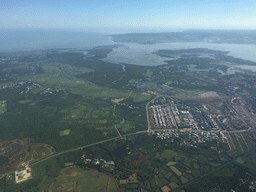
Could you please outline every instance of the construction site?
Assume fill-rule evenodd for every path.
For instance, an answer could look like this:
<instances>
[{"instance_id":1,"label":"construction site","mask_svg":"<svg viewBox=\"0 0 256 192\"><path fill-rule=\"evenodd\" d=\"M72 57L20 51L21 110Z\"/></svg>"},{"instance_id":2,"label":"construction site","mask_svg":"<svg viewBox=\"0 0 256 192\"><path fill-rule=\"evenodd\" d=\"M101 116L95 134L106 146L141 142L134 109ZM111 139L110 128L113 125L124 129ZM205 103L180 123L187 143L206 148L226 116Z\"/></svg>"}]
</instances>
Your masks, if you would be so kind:
<instances>
[{"instance_id":1,"label":"construction site","mask_svg":"<svg viewBox=\"0 0 256 192\"><path fill-rule=\"evenodd\" d=\"M19 171L15 171L15 183L17 184L25 181L32 178L31 167L30 169L29 164L26 164L25 167L25 169L18 172Z\"/></svg>"}]
</instances>

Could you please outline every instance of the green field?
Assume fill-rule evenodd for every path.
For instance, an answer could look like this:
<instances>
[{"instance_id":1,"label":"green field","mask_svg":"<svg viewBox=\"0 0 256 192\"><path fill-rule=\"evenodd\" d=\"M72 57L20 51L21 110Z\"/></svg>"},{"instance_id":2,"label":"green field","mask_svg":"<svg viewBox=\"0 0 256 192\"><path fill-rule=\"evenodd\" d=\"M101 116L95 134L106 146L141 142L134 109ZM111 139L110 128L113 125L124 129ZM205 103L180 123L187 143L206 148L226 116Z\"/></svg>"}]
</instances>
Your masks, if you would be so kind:
<instances>
[{"instance_id":1,"label":"green field","mask_svg":"<svg viewBox=\"0 0 256 192\"><path fill-rule=\"evenodd\" d=\"M33 101L31 100L20 100L19 103L24 104L31 103Z\"/></svg>"},{"instance_id":2,"label":"green field","mask_svg":"<svg viewBox=\"0 0 256 192\"><path fill-rule=\"evenodd\" d=\"M68 134L70 134L70 130L69 129L65 129L67 130L60 131L60 136L70 135Z\"/></svg>"},{"instance_id":3,"label":"green field","mask_svg":"<svg viewBox=\"0 0 256 192\"><path fill-rule=\"evenodd\" d=\"M145 75L148 76L154 75L153 74L153 72L149 69L148 69Z\"/></svg>"},{"instance_id":4,"label":"green field","mask_svg":"<svg viewBox=\"0 0 256 192\"><path fill-rule=\"evenodd\" d=\"M213 172L213 175L219 177L232 177L235 173L235 169L227 165L227 166L224 167L217 170Z\"/></svg>"},{"instance_id":5,"label":"green field","mask_svg":"<svg viewBox=\"0 0 256 192\"><path fill-rule=\"evenodd\" d=\"M55 73L51 74L42 74L34 75L23 77L19 77L20 80L24 80L31 79L31 81L38 83L43 86L45 87L49 87L58 88L60 89L68 87L71 93L76 94L77 94L88 97L101 98L105 97L114 98L119 98L126 97L130 94L129 93L128 91L119 91L112 89L105 89L97 86L89 82L85 81L82 79L70 79L66 77L61 74Z\"/></svg>"},{"instance_id":6,"label":"green field","mask_svg":"<svg viewBox=\"0 0 256 192\"><path fill-rule=\"evenodd\" d=\"M150 100L152 97L152 95L149 95L141 93L134 93L129 97L132 97L134 102L141 102Z\"/></svg>"},{"instance_id":7,"label":"green field","mask_svg":"<svg viewBox=\"0 0 256 192\"><path fill-rule=\"evenodd\" d=\"M42 67L44 71L44 72L48 73L46 72L52 73L61 72L61 71L57 66L49 65L43 65L43 67Z\"/></svg>"},{"instance_id":8,"label":"green field","mask_svg":"<svg viewBox=\"0 0 256 192\"><path fill-rule=\"evenodd\" d=\"M75 164L71 162L67 162L69 163L65 163L66 168L67 167L72 166Z\"/></svg>"},{"instance_id":9,"label":"green field","mask_svg":"<svg viewBox=\"0 0 256 192\"><path fill-rule=\"evenodd\" d=\"M248 168L255 173L256 173L256 159L254 159L249 162L242 165Z\"/></svg>"},{"instance_id":10,"label":"green field","mask_svg":"<svg viewBox=\"0 0 256 192\"><path fill-rule=\"evenodd\" d=\"M208 162L208 159L203 155L193 155L194 158L200 161L202 161L206 163Z\"/></svg>"},{"instance_id":11,"label":"green field","mask_svg":"<svg viewBox=\"0 0 256 192\"><path fill-rule=\"evenodd\" d=\"M165 150L159 155L157 152L156 158L165 159L169 159L173 157L176 157L177 155L177 153L175 151L171 150L167 149L169 150Z\"/></svg>"}]
</instances>

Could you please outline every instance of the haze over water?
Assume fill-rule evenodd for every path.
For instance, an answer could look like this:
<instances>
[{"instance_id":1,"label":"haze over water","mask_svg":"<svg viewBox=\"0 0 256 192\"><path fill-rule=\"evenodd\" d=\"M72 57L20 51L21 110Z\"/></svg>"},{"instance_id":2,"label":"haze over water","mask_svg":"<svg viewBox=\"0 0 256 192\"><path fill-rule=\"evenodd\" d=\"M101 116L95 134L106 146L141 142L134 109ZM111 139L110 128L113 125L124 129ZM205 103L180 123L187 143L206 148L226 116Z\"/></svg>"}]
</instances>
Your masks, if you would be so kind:
<instances>
[{"instance_id":1,"label":"haze over water","mask_svg":"<svg viewBox=\"0 0 256 192\"><path fill-rule=\"evenodd\" d=\"M0 32L0 51L15 51L34 50L43 49L66 48L89 49L98 46L105 45L122 44L123 46L116 48L105 58L102 60L114 63L123 63L139 65L145 65L149 66L166 64L165 60L171 60L151 53L158 50L165 49L175 50L180 49L203 48L224 51L230 51L229 55L246 60L250 60L256 62L256 45L240 44L217 44L201 42L164 43L158 44L146 44L148 45L133 43L117 43L113 42L109 34L97 33L91 33L79 31L57 30L2 30Z\"/></svg>"},{"instance_id":2,"label":"haze over water","mask_svg":"<svg viewBox=\"0 0 256 192\"><path fill-rule=\"evenodd\" d=\"M123 47L115 48L108 56L108 57L103 60L116 63L128 63L130 64L150 66L168 64L164 61L172 59L170 58L161 57L151 53L158 50L165 49L174 50L185 49L202 48L206 48L214 50L227 51L231 52L228 55L246 60L250 60L256 62L256 45L238 44L219 44L199 42L184 42L180 43L170 43L152 44L148 45L132 43L121 43L125 45Z\"/></svg>"},{"instance_id":3,"label":"haze over water","mask_svg":"<svg viewBox=\"0 0 256 192\"><path fill-rule=\"evenodd\" d=\"M15 51L30 50L41 49L64 48L90 48L94 46L111 44L111 39L107 34L95 33L91 33L79 31L63 30L5 30L1 29L0 32L0 51Z\"/></svg>"}]
</instances>

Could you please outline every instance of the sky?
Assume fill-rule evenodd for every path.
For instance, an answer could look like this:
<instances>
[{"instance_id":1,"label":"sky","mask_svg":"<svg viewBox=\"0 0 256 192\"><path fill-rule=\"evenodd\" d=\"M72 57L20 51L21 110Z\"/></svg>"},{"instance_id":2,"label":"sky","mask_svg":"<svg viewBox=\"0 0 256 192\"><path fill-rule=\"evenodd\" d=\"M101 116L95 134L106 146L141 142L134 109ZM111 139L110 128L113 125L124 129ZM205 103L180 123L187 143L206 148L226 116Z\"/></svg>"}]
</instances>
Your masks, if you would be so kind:
<instances>
[{"instance_id":1,"label":"sky","mask_svg":"<svg viewBox=\"0 0 256 192\"><path fill-rule=\"evenodd\" d=\"M174 2L170 0L0 0L0 29L25 28L62 29L95 31L100 32L111 32L111 33L123 31L151 31L173 31L181 29L256 29L256 0L178 0Z\"/></svg>"}]
</instances>

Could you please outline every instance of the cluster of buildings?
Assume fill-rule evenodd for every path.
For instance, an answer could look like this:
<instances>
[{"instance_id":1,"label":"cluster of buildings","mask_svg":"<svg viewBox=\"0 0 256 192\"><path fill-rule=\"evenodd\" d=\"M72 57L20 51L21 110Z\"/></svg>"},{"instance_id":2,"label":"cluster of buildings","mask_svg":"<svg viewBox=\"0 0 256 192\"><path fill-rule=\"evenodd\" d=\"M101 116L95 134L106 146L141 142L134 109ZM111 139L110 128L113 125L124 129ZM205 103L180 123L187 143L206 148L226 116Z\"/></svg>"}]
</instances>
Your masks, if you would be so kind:
<instances>
[{"instance_id":1,"label":"cluster of buildings","mask_svg":"<svg viewBox=\"0 0 256 192\"><path fill-rule=\"evenodd\" d=\"M14 83L10 83L5 85L1 87L0 88L0 92L1 90L3 91L8 89L21 88L22 88L20 92L20 94L26 93L30 92L30 91L41 87L41 85L37 83L34 83L30 80L26 81L23 81ZM57 93L61 91L66 92L65 89L60 89L46 88L44 91L40 92L40 95L44 95Z\"/></svg>"},{"instance_id":2,"label":"cluster of buildings","mask_svg":"<svg viewBox=\"0 0 256 192\"><path fill-rule=\"evenodd\" d=\"M83 156L82 154L82 158L81 158L85 163L86 164L98 165L103 167L114 166L115 166L115 162L113 161L107 161L103 159L86 159L84 154Z\"/></svg>"},{"instance_id":3,"label":"cluster of buildings","mask_svg":"<svg viewBox=\"0 0 256 192\"><path fill-rule=\"evenodd\" d=\"M219 128L215 120L201 105L197 107L190 109L190 107L185 105L182 103L176 103L172 100L168 99L168 101L165 97L161 97L153 101L150 107L151 111L152 123L151 121L152 129L155 130L164 129L168 130L177 129L188 129L201 130L208 131L213 130L217 131Z\"/></svg>"},{"instance_id":4,"label":"cluster of buildings","mask_svg":"<svg viewBox=\"0 0 256 192\"><path fill-rule=\"evenodd\" d=\"M66 92L65 89L60 89L46 88L44 91L40 92L40 95L48 95L60 92L61 91Z\"/></svg>"},{"instance_id":5,"label":"cluster of buildings","mask_svg":"<svg viewBox=\"0 0 256 192\"><path fill-rule=\"evenodd\" d=\"M25 93L27 93L31 90L41 87L41 85L36 83L31 83L33 84L28 84L30 85L26 86L26 90ZM25 91L21 91L20 94L23 94L24 92Z\"/></svg>"},{"instance_id":6,"label":"cluster of buildings","mask_svg":"<svg viewBox=\"0 0 256 192\"><path fill-rule=\"evenodd\" d=\"M170 130L166 131L161 131L156 133L157 138L166 139L170 139L175 138L175 137L180 139L179 144L189 146L196 147L201 143L203 143L207 141L219 140L219 135L216 134L216 133L200 131L188 130L183 130L179 131L173 130Z\"/></svg>"},{"instance_id":7,"label":"cluster of buildings","mask_svg":"<svg viewBox=\"0 0 256 192\"><path fill-rule=\"evenodd\" d=\"M29 81L22 81L13 83L9 83L1 87L0 88L0 92L2 89L2 91L10 89L18 88L22 87L23 90L20 93L20 94L27 93L32 90L37 88L41 87L41 85L37 83L32 83L31 80L27 80Z\"/></svg>"},{"instance_id":8,"label":"cluster of buildings","mask_svg":"<svg viewBox=\"0 0 256 192\"><path fill-rule=\"evenodd\" d=\"M155 126L158 127L166 127L165 119L164 116L164 112L166 117L166 109L164 108L162 109L160 105L157 106L153 106L151 107L153 111L154 123Z\"/></svg>"},{"instance_id":9,"label":"cluster of buildings","mask_svg":"<svg viewBox=\"0 0 256 192\"><path fill-rule=\"evenodd\" d=\"M1 87L0 86L0 90L4 90L11 89L19 87L28 82L29 81L20 81L22 82L10 83L9 83Z\"/></svg>"},{"instance_id":10,"label":"cluster of buildings","mask_svg":"<svg viewBox=\"0 0 256 192\"><path fill-rule=\"evenodd\" d=\"M5 61L10 60L10 58L0 58L0 61Z\"/></svg>"},{"instance_id":11,"label":"cluster of buildings","mask_svg":"<svg viewBox=\"0 0 256 192\"><path fill-rule=\"evenodd\" d=\"M26 165L24 170L23 170L19 172L16 171L15 174L15 181L16 185L18 183L20 183L27 180L32 178L31 168L27 165Z\"/></svg>"},{"instance_id":12,"label":"cluster of buildings","mask_svg":"<svg viewBox=\"0 0 256 192\"><path fill-rule=\"evenodd\" d=\"M22 88L20 92L20 94L29 93L30 91L41 87L41 85L40 84L31 82L31 80L27 80L29 81L24 81L13 83L8 84L1 87L0 86L0 91L2 91L10 89L18 88ZM44 91L40 92L40 95L47 95L57 93L61 91L66 92L65 89L60 89L46 88Z\"/></svg>"},{"instance_id":13,"label":"cluster of buildings","mask_svg":"<svg viewBox=\"0 0 256 192\"><path fill-rule=\"evenodd\" d=\"M177 126L176 122L177 120L175 115L174 117L174 112L176 116L176 112L173 108L173 106L171 103L171 107L168 103L167 105L166 101L164 97L159 101L153 102L153 104L155 104L150 107L152 111L153 120L153 124L154 128L175 128L173 129L177 128ZM178 120L179 122L179 119Z\"/></svg>"},{"instance_id":14,"label":"cluster of buildings","mask_svg":"<svg viewBox=\"0 0 256 192\"><path fill-rule=\"evenodd\" d=\"M206 131L213 130L217 130L219 129L217 124L215 120L213 119L211 115L210 115L205 111L201 109L196 108L192 108L194 109L191 109L191 113L193 116L194 120L196 123L197 129L206 130Z\"/></svg>"}]
</instances>

